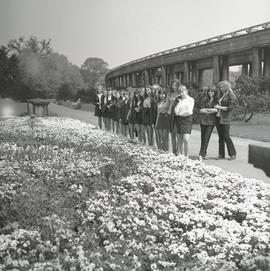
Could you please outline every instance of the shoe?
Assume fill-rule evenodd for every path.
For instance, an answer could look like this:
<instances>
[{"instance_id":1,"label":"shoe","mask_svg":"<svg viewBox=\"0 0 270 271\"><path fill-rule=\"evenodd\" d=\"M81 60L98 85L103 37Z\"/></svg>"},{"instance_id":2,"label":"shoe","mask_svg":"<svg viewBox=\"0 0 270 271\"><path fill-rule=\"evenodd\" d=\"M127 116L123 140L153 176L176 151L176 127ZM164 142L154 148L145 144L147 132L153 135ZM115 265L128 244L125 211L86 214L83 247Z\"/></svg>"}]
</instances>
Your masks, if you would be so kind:
<instances>
[{"instance_id":1,"label":"shoe","mask_svg":"<svg viewBox=\"0 0 270 271\"><path fill-rule=\"evenodd\" d=\"M225 157L221 155L220 155L215 159L218 160L225 159Z\"/></svg>"},{"instance_id":2,"label":"shoe","mask_svg":"<svg viewBox=\"0 0 270 271\"><path fill-rule=\"evenodd\" d=\"M236 159L236 155L232 155L234 156L230 156L229 160L232 161L230 160L235 160Z\"/></svg>"},{"instance_id":3,"label":"shoe","mask_svg":"<svg viewBox=\"0 0 270 271\"><path fill-rule=\"evenodd\" d=\"M210 159L206 156L201 157L204 159L202 160L208 160Z\"/></svg>"},{"instance_id":4,"label":"shoe","mask_svg":"<svg viewBox=\"0 0 270 271\"><path fill-rule=\"evenodd\" d=\"M198 158L200 162L201 160L202 162L203 158L200 154Z\"/></svg>"}]
</instances>

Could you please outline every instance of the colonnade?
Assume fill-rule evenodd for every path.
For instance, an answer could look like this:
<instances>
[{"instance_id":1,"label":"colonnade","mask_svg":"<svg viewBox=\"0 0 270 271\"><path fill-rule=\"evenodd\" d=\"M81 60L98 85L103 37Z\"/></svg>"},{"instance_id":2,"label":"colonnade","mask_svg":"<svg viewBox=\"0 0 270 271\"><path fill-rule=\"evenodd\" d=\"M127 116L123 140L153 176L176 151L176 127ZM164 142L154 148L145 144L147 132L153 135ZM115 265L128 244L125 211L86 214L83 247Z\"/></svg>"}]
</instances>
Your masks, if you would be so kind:
<instances>
[{"instance_id":1,"label":"colonnade","mask_svg":"<svg viewBox=\"0 0 270 271\"><path fill-rule=\"evenodd\" d=\"M198 87L202 87L202 81L203 71L206 69L213 69L213 84L214 84L222 80L229 80L229 69L230 65L242 65L242 74L254 77L265 76L270 77L270 47L265 47L259 48L255 47L247 52L244 52L242 58L241 56L241 51L237 59L232 55L228 54L222 55L214 55L209 59L194 59L180 63L173 63L169 65L155 66L147 65L150 67L130 72L121 71L121 74L114 77L110 77L106 79L107 87L112 87L113 89L117 89L131 87L141 87L147 85L152 85L156 83L166 86L170 85L173 79L177 78L184 84L189 86L192 85ZM241 59L242 63L237 62Z\"/></svg>"}]
</instances>

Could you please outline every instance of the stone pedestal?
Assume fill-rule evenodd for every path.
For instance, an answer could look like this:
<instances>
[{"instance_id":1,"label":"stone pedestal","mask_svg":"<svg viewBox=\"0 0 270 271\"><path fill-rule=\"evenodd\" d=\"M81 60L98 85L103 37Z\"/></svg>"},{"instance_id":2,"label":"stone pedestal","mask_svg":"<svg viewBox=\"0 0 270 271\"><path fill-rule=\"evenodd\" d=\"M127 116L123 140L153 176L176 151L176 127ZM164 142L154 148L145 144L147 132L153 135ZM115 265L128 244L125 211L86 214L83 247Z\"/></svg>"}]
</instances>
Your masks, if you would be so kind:
<instances>
[{"instance_id":1,"label":"stone pedestal","mask_svg":"<svg viewBox=\"0 0 270 271\"><path fill-rule=\"evenodd\" d=\"M33 114L37 116L38 117L44 117L48 116L48 106L50 102L49 100L41 99L37 98L35 99L31 99L27 100L27 109L28 115L32 115Z\"/></svg>"}]
</instances>

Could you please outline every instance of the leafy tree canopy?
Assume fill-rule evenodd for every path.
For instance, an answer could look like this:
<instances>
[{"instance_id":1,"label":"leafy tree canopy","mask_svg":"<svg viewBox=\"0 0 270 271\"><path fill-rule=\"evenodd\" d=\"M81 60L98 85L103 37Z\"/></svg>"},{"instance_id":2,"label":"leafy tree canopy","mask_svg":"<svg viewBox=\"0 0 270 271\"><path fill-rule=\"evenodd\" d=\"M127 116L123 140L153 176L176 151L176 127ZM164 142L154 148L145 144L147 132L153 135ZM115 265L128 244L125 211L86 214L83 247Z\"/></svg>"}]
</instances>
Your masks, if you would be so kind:
<instances>
[{"instance_id":1,"label":"leafy tree canopy","mask_svg":"<svg viewBox=\"0 0 270 271\"><path fill-rule=\"evenodd\" d=\"M49 40L43 39L39 41L36 36L32 36L27 40L23 37L21 37L17 39L10 40L8 43L8 49L11 55L12 54L17 54L21 53L23 49L28 49L35 53L41 55L39 56L45 57L49 55L49 54L53 52L53 50L50 45L51 41L49 38Z\"/></svg>"},{"instance_id":2,"label":"leafy tree canopy","mask_svg":"<svg viewBox=\"0 0 270 271\"><path fill-rule=\"evenodd\" d=\"M81 72L85 82L89 88L98 87L96 86L100 84L104 85L105 83L105 76L108 72L109 71L107 62L100 58L94 57L90 57L85 60L81 67Z\"/></svg>"}]
</instances>

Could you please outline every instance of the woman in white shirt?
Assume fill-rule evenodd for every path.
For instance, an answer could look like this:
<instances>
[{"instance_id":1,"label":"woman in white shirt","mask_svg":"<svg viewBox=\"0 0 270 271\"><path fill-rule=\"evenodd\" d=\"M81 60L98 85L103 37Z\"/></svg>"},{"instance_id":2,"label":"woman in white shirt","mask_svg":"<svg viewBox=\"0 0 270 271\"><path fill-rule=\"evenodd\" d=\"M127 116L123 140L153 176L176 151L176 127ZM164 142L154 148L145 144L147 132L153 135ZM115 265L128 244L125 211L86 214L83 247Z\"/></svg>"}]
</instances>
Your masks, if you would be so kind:
<instances>
[{"instance_id":1,"label":"woman in white shirt","mask_svg":"<svg viewBox=\"0 0 270 271\"><path fill-rule=\"evenodd\" d=\"M174 117L175 123L177 130L178 152L178 154L184 154L187 158L189 154L189 148L188 143L190 136L192 128L192 119L194 104L194 99L188 95L188 91L185 85L180 85L179 89L180 95L180 97L176 98L174 108Z\"/></svg>"}]
</instances>

